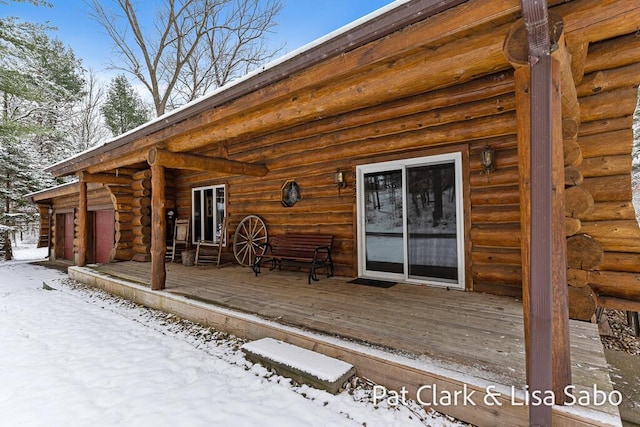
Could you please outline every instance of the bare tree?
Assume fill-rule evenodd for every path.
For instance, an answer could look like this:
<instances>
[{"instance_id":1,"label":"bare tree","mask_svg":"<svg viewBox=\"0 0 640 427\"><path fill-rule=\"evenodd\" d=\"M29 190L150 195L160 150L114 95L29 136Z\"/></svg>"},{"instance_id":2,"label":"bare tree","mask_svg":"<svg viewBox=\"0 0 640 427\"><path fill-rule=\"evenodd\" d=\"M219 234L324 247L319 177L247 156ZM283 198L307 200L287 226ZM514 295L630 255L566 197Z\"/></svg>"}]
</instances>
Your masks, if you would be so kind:
<instances>
[{"instance_id":1,"label":"bare tree","mask_svg":"<svg viewBox=\"0 0 640 427\"><path fill-rule=\"evenodd\" d=\"M93 10L92 15L105 29L113 41L120 60L112 62L112 67L132 74L146 87L151 96L157 115L162 115L167 108L173 108L190 101L210 90L244 74L274 56L278 50L270 50L263 39L275 25L275 17L282 8L281 0L165 0L163 8L157 11L154 28L148 31L141 23L136 6L131 0L112 0L118 12L106 9L103 0L87 0Z\"/></svg>"},{"instance_id":2,"label":"bare tree","mask_svg":"<svg viewBox=\"0 0 640 427\"><path fill-rule=\"evenodd\" d=\"M93 69L88 69L86 77L86 83L82 98L73 117L70 134L74 144L77 150L82 151L87 149L105 140L110 136L109 132L102 119L102 115L100 109L105 100L105 94L104 87L98 82L96 74Z\"/></svg>"}]
</instances>

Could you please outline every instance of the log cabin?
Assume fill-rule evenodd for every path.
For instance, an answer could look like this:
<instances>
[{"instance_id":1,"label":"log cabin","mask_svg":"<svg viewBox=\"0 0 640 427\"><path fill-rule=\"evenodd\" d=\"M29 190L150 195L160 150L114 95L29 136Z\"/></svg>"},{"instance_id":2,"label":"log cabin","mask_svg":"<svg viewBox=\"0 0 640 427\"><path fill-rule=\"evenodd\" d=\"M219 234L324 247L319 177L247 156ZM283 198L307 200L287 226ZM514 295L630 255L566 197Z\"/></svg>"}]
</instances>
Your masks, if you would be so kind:
<instances>
[{"instance_id":1,"label":"log cabin","mask_svg":"<svg viewBox=\"0 0 640 427\"><path fill-rule=\"evenodd\" d=\"M534 71L539 59L532 55L531 29L527 27L526 0L413 0L396 2L191 103L98 146L47 168L56 177L76 175L79 182L29 195L41 210L43 241L50 245L52 258L66 258L81 266L91 262L126 261L151 262L151 289L164 288L166 240L174 217L190 218L192 241L225 239L225 255L234 260L234 231L246 217L257 216L273 236L298 232L333 234L332 253L336 275L400 281L421 286L442 286L463 291L523 297L526 312L541 263L555 283L547 295L557 316L592 321L597 306L640 311L640 233L632 200L631 179L634 113L640 79L640 4L630 0L550 0L547 5L549 84L539 83ZM548 115L536 116L535 97L547 97ZM554 345L563 340L561 320L553 325ZM534 129L545 124L550 140L545 146ZM300 191L294 203L284 201L287 187ZM227 218L229 233L221 233L222 219ZM541 196L551 200L539 210ZM540 245L540 235L552 236Z\"/></svg>"}]
</instances>

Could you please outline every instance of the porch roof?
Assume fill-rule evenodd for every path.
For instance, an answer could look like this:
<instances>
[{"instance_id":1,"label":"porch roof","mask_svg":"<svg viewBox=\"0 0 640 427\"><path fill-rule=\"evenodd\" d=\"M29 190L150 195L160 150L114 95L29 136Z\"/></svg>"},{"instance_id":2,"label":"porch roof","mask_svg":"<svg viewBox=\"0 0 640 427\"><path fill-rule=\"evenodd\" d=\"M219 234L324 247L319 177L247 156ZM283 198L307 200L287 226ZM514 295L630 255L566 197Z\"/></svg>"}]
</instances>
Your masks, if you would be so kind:
<instances>
[{"instance_id":1,"label":"porch roof","mask_svg":"<svg viewBox=\"0 0 640 427\"><path fill-rule=\"evenodd\" d=\"M397 0L365 16L295 50L215 90L211 93L165 114L123 134L115 137L99 146L92 148L49 166L45 170L56 176L68 175L84 169L88 165L101 161L100 155L124 146L190 118L265 87L330 58L338 56L399 30L407 26L465 2L469 0Z\"/></svg>"},{"instance_id":2,"label":"porch roof","mask_svg":"<svg viewBox=\"0 0 640 427\"><path fill-rule=\"evenodd\" d=\"M45 203L49 202L55 198L60 197L79 194L79 184L77 180L73 180L73 181L27 194L23 196L25 198L35 203ZM91 190L102 188L102 184L92 183L88 183L88 189Z\"/></svg>"}]
</instances>

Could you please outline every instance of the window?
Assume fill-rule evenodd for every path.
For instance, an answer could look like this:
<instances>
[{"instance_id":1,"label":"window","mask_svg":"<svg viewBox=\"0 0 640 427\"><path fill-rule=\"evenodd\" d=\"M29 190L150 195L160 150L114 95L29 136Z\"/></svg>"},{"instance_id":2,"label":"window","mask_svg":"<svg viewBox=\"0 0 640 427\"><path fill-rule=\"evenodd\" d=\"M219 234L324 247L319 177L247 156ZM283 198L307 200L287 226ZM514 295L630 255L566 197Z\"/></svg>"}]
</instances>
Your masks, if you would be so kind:
<instances>
[{"instance_id":1,"label":"window","mask_svg":"<svg viewBox=\"0 0 640 427\"><path fill-rule=\"evenodd\" d=\"M400 280L417 283L425 283L464 289L464 254L461 157L460 152L450 154L357 166L358 194L359 276Z\"/></svg>"},{"instance_id":2,"label":"window","mask_svg":"<svg viewBox=\"0 0 640 427\"><path fill-rule=\"evenodd\" d=\"M226 213L225 186L223 185L195 188L192 189L192 233L193 244L199 240L203 240L217 243L221 235L222 223Z\"/></svg>"}]
</instances>

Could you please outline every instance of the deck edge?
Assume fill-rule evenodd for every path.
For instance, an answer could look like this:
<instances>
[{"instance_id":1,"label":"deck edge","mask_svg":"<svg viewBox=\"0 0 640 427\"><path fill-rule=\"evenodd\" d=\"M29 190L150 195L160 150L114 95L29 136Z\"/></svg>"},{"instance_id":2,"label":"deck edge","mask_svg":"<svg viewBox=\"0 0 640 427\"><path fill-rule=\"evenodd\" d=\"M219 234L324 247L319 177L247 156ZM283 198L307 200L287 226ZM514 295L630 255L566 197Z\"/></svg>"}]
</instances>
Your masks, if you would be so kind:
<instances>
[{"instance_id":1,"label":"deck edge","mask_svg":"<svg viewBox=\"0 0 640 427\"><path fill-rule=\"evenodd\" d=\"M69 267L68 275L72 279L122 297L145 306L171 313L192 321L203 324L248 340L254 340L269 337L340 359L355 366L358 374L392 390L406 390L407 396L414 399L428 387L428 391L439 396L443 393L453 396L473 395L473 404L451 405L430 405L434 410L476 425L498 425L529 426L528 415L529 408L525 406L520 393L513 393L508 387L448 370L424 360L415 360L399 355L389 353L357 343L350 342L281 324L255 316L163 291L154 291L140 284L130 282L83 267ZM553 426L621 426L620 417L586 407L567 407L553 406ZM489 387L496 392L496 401L489 400L487 405L484 398Z\"/></svg>"}]
</instances>

